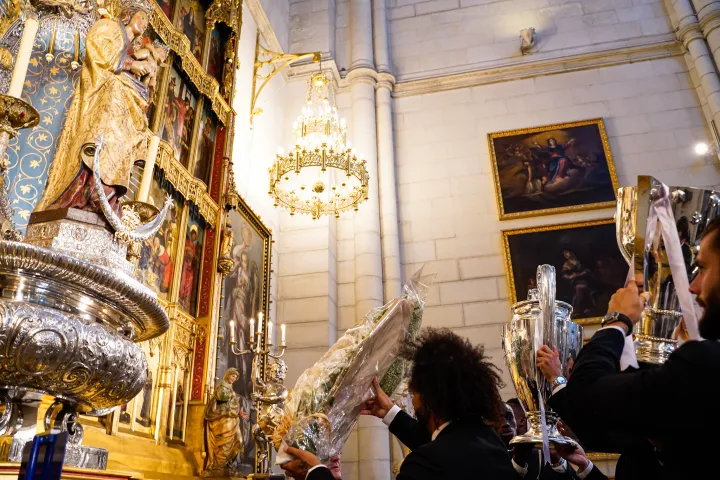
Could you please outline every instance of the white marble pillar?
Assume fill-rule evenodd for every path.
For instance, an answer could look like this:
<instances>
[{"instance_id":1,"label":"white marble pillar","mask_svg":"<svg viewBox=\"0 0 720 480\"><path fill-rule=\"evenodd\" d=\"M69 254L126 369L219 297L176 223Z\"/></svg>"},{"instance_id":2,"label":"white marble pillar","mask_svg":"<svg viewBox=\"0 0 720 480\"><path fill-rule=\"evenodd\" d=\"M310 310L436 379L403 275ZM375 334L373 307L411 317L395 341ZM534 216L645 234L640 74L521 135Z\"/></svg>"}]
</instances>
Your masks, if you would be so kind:
<instances>
[{"instance_id":1,"label":"white marble pillar","mask_svg":"<svg viewBox=\"0 0 720 480\"><path fill-rule=\"evenodd\" d=\"M700 80L702 92L707 102L710 115L717 125L720 125L720 80L716 67L693 6L690 0L666 0L666 5L671 16L678 39L683 42L689 53L693 63L689 68L694 67Z\"/></svg>"},{"instance_id":2,"label":"white marble pillar","mask_svg":"<svg viewBox=\"0 0 720 480\"><path fill-rule=\"evenodd\" d=\"M352 106L351 137L355 150L366 159L368 172L370 176L368 198L354 215L355 281L355 302L357 315L360 316L384 303L378 172L378 151L375 94L377 75L374 62L373 45L372 0L350 0L351 64L347 78L350 84ZM390 480L390 459L389 436L387 429L378 419L371 417L362 417L359 422L358 437L358 480Z\"/></svg>"},{"instance_id":3,"label":"white marble pillar","mask_svg":"<svg viewBox=\"0 0 720 480\"><path fill-rule=\"evenodd\" d=\"M399 227L394 147L393 108L392 91L396 80L391 72L391 59L388 40L387 7L387 0L373 0L373 31L374 53L376 69L379 73L376 88L376 109L380 208L384 294L387 301L400 295L402 286Z\"/></svg>"}]
</instances>

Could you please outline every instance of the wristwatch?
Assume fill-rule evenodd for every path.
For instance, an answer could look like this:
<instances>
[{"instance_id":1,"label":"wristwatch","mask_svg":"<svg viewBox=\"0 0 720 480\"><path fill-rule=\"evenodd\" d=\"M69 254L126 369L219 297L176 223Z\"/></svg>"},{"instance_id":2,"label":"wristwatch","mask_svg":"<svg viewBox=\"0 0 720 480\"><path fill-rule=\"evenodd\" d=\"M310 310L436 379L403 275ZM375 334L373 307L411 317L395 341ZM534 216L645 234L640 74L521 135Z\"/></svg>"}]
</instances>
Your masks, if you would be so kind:
<instances>
[{"instance_id":1,"label":"wristwatch","mask_svg":"<svg viewBox=\"0 0 720 480\"><path fill-rule=\"evenodd\" d=\"M567 380L563 375L555 377L555 378L552 383L551 388L553 390L554 390L561 385L563 385L567 384Z\"/></svg>"},{"instance_id":2,"label":"wristwatch","mask_svg":"<svg viewBox=\"0 0 720 480\"><path fill-rule=\"evenodd\" d=\"M617 312L612 312L605 316L602 322L602 327L604 327L611 323L620 322L624 323L628 329L626 336L631 335L633 330L633 324L629 317L621 313Z\"/></svg>"}]
</instances>

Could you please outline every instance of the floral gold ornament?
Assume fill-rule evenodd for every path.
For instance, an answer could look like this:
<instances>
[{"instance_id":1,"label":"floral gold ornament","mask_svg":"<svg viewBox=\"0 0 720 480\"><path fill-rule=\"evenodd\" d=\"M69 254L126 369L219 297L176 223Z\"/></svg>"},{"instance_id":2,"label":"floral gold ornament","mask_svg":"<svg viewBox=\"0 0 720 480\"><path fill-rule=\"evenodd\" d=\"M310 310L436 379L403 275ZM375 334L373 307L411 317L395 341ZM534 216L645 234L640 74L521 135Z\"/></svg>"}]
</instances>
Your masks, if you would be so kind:
<instances>
[{"instance_id":1,"label":"floral gold ornament","mask_svg":"<svg viewBox=\"0 0 720 480\"><path fill-rule=\"evenodd\" d=\"M335 98L334 86L323 71L312 76L308 83L306 104L293 126L295 142L285 154L281 149L269 171L270 181L269 194L273 197L275 205L288 209L292 216L297 212L310 215L315 220L324 215L339 217L340 213L351 210L357 211L359 205L368 198L369 175L364 160L358 158L346 140L347 126L344 119L339 119Z\"/></svg>"}]
</instances>

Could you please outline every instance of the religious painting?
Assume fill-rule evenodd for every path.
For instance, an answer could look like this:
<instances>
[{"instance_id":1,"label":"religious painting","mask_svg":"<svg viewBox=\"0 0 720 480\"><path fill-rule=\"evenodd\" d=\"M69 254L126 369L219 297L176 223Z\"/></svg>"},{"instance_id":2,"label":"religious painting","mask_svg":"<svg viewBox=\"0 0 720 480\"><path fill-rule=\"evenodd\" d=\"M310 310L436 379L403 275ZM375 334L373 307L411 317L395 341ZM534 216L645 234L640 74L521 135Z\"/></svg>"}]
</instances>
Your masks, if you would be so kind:
<instances>
[{"instance_id":1,"label":"religious painting","mask_svg":"<svg viewBox=\"0 0 720 480\"><path fill-rule=\"evenodd\" d=\"M205 21L204 10L198 0L181 0L180 5L180 11L178 21L178 28L186 35L190 42L191 52L200 63L202 60L202 55L205 33Z\"/></svg>"},{"instance_id":2,"label":"religious painting","mask_svg":"<svg viewBox=\"0 0 720 480\"><path fill-rule=\"evenodd\" d=\"M119 410L119 426L121 429L148 435L152 437L155 426L155 411L153 407L154 392L157 389L159 376L163 341L163 336L146 342L142 342L138 344L145 354L148 364L148 374L145 385L140 393L132 400L127 404L121 406Z\"/></svg>"},{"instance_id":3,"label":"religious painting","mask_svg":"<svg viewBox=\"0 0 720 480\"><path fill-rule=\"evenodd\" d=\"M271 239L270 231L262 224L257 216L242 200L237 208L228 212L228 219L231 224L234 243L231 253L234 265L231 271L224 279L224 301L219 315L217 357L215 376L221 379L229 368L236 368L239 373L239 378L233 385L233 389L241 398L241 405L249 404L252 391L251 372L252 356L238 357L231 352L229 330L233 325L235 329L236 348L249 349L249 320L254 319L257 325L259 312L267 315L269 305L268 292L270 271ZM246 473L251 472L254 456L254 449L247 449L237 460L236 469ZM250 427L254 421L254 411L249 419L241 421L245 445L250 445Z\"/></svg>"},{"instance_id":4,"label":"religious painting","mask_svg":"<svg viewBox=\"0 0 720 480\"><path fill-rule=\"evenodd\" d=\"M204 182L208 185L213 160L217 126L218 121L211 107L211 103L207 100L203 106L201 116L199 131L199 138L194 170L194 176Z\"/></svg>"},{"instance_id":5,"label":"religious painting","mask_svg":"<svg viewBox=\"0 0 720 480\"><path fill-rule=\"evenodd\" d=\"M223 82L223 71L225 60L225 48L229 35L230 29L224 23L217 23L211 33L207 69L208 74L217 80L221 86Z\"/></svg>"},{"instance_id":6,"label":"religious painting","mask_svg":"<svg viewBox=\"0 0 720 480\"><path fill-rule=\"evenodd\" d=\"M168 19L172 21L173 17L174 10L175 4L175 0L156 0L161 9Z\"/></svg>"},{"instance_id":7,"label":"religious painting","mask_svg":"<svg viewBox=\"0 0 720 480\"><path fill-rule=\"evenodd\" d=\"M584 121L488 134L493 173L500 220L557 213L612 207L615 201L618 184L607 135L602 118Z\"/></svg>"},{"instance_id":8,"label":"religious painting","mask_svg":"<svg viewBox=\"0 0 720 480\"><path fill-rule=\"evenodd\" d=\"M556 268L556 298L573 306L572 318L579 323L597 323L606 314L610 297L624 285L628 270L628 266L617 245L614 219L503 231L504 254L511 302L527 299L528 290L537 288L536 271L539 265L548 264Z\"/></svg>"},{"instance_id":9,"label":"religious painting","mask_svg":"<svg viewBox=\"0 0 720 480\"><path fill-rule=\"evenodd\" d=\"M178 195L173 195L174 208L169 209L161 227L155 236L142 242L137 269L138 279L146 286L153 290L161 300L168 301L175 270L174 264L179 238L178 226L182 216L183 202ZM161 186L159 171L156 170L156 175L152 182L148 202L161 209L168 191Z\"/></svg>"},{"instance_id":10,"label":"religious painting","mask_svg":"<svg viewBox=\"0 0 720 480\"><path fill-rule=\"evenodd\" d=\"M194 317L197 311L199 283L200 278L204 236L205 231L204 220L198 216L193 215L191 211L189 216L184 245L182 252L182 267L178 302L185 311Z\"/></svg>"},{"instance_id":11,"label":"religious painting","mask_svg":"<svg viewBox=\"0 0 720 480\"><path fill-rule=\"evenodd\" d=\"M162 139L168 142L174 150L175 156L184 166L188 166L195 112L197 107L197 97L178 73L177 69L174 64L171 68L166 101L164 123L162 130Z\"/></svg>"}]
</instances>

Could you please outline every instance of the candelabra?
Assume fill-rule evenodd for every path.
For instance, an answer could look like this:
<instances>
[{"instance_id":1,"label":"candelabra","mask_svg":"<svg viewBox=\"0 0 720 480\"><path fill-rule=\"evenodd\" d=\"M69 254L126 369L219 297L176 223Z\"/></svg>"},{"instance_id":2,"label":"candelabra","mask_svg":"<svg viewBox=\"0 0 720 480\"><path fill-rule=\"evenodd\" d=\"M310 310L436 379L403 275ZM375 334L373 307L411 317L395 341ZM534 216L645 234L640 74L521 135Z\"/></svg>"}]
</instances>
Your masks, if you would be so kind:
<instances>
[{"instance_id":1,"label":"candelabra","mask_svg":"<svg viewBox=\"0 0 720 480\"><path fill-rule=\"evenodd\" d=\"M252 429L255 448L254 474L248 475L248 479L259 479L282 480L284 475L270 475L270 444L269 437L276 426L282 413L281 406L287 397L287 389L282 385L286 371L284 363L281 359L287 346L286 341L286 326L281 324L281 344L275 351L272 341L273 322L268 319L264 321L262 311L258 315L258 329L255 333L255 319L249 319L250 331L248 349L237 348L236 331L235 321L229 321L229 343L233 354L237 356L253 355L251 373L253 390L252 397L253 406L258 414ZM272 367L267 364L271 358L275 360Z\"/></svg>"}]
</instances>

